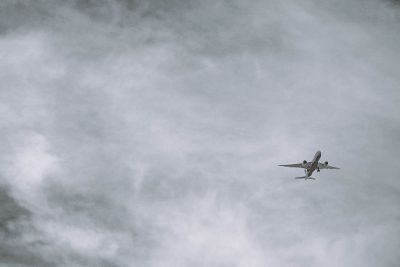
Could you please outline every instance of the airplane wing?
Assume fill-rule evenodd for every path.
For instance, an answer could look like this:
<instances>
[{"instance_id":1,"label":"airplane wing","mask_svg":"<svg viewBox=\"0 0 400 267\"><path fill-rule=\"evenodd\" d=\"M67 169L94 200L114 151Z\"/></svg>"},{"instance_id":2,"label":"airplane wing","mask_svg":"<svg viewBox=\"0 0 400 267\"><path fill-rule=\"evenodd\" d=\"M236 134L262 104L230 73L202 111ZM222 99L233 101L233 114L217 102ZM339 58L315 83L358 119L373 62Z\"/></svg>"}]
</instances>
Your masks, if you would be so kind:
<instances>
[{"instance_id":1,"label":"airplane wing","mask_svg":"<svg viewBox=\"0 0 400 267\"><path fill-rule=\"evenodd\" d=\"M318 163L318 168L321 169L340 169L340 168L328 165L326 165L323 163Z\"/></svg>"},{"instance_id":2,"label":"airplane wing","mask_svg":"<svg viewBox=\"0 0 400 267\"><path fill-rule=\"evenodd\" d=\"M301 163L297 163L299 164L293 164L279 165L278 166L288 167L299 168L304 168L303 164Z\"/></svg>"}]
</instances>

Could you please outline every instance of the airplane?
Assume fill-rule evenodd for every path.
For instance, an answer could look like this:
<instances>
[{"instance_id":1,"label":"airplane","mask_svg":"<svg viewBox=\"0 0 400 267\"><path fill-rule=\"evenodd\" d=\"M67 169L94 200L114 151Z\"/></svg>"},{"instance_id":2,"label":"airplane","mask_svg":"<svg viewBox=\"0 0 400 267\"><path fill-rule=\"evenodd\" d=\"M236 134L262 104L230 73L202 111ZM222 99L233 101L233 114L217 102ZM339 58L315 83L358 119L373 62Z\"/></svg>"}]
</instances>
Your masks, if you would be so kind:
<instances>
[{"instance_id":1,"label":"airplane","mask_svg":"<svg viewBox=\"0 0 400 267\"><path fill-rule=\"evenodd\" d=\"M312 173L316 170L318 171L316 172L320 172L320 169L341 169L339 168L328 165L328 160L323 163L319 162L319 161L321 157L321 152L317 151L312 161L308 163L305 159L302 163L293 164L279 165L277 166L290 167L299 168L303 168L305 172L305 176L297 177L294 178L297 179L305 179L303 180L311 179L315 180L315 178L311 177Z\"/></svg>"}]
</instances>

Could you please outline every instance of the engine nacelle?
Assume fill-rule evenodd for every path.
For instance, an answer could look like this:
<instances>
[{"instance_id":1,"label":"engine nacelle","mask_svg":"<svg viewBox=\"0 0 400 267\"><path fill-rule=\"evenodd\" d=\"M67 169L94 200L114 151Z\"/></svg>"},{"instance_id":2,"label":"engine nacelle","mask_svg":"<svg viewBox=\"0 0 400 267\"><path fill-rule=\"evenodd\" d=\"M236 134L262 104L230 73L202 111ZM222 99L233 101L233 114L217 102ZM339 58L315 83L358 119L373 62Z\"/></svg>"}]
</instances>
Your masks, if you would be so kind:
<instances>
[{"instance_id":1,"label":"engine nacelle","mask_svg":"<svg viewBox=\"0 0 400 267\"><path fill-rule=\"evenodd\" d=\"M324 164L326 167L328 165L328 161L325 161Z\"/></svg>"},{"instance_id":2,"label":"engine nacelle","mask_svg":"<svg viewBox=\"0 0 400 267\"><path fill-rule=\"evenodd\" d=\"M305 161L304 159L302 164L304 168L305 166L306 168L307 163L306 159Z\"/></svg>"}]
</instances>

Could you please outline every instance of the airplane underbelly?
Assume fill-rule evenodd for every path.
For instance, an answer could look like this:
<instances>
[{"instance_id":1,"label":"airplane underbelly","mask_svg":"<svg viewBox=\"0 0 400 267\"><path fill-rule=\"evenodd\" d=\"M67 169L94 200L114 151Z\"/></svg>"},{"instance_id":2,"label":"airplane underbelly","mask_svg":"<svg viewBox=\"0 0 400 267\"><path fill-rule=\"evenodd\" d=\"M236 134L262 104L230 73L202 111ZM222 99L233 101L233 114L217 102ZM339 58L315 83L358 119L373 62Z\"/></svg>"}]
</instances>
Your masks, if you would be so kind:
<instances>
[{"instance_id":1,"label":"airplane underbelly","mask_svg":"<svg viewBox=\"0 0 400 267\"><path fill-rule=\"evenodd\" d=\"M317 162L313 162L313 165L312 163L308 170L308 175L310 176L314 171L317 167L318 162L317 164Z\"/></svg>"}]
</instances>

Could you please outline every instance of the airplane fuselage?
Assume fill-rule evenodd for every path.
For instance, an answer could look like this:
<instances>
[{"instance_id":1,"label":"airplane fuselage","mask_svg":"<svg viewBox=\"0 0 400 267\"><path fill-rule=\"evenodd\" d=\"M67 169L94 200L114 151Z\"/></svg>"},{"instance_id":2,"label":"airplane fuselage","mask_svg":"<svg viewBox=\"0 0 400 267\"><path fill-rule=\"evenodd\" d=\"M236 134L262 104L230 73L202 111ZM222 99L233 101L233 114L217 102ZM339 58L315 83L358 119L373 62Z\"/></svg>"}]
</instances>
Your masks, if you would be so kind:
<instances>
[{"instance_id":1,"label":"airplane fuselage","mask_svg":"<svg viewBox=\"0 0 400 267\"><path fill-rule=\"evenodd\" d=\"M318 164L321 157L321 152L319 151L317 151L314 156L313 160L311 162L305 170L306 176L309 177L311 176L314 171L318 168Z\"/></svg>"}]
</instances>

